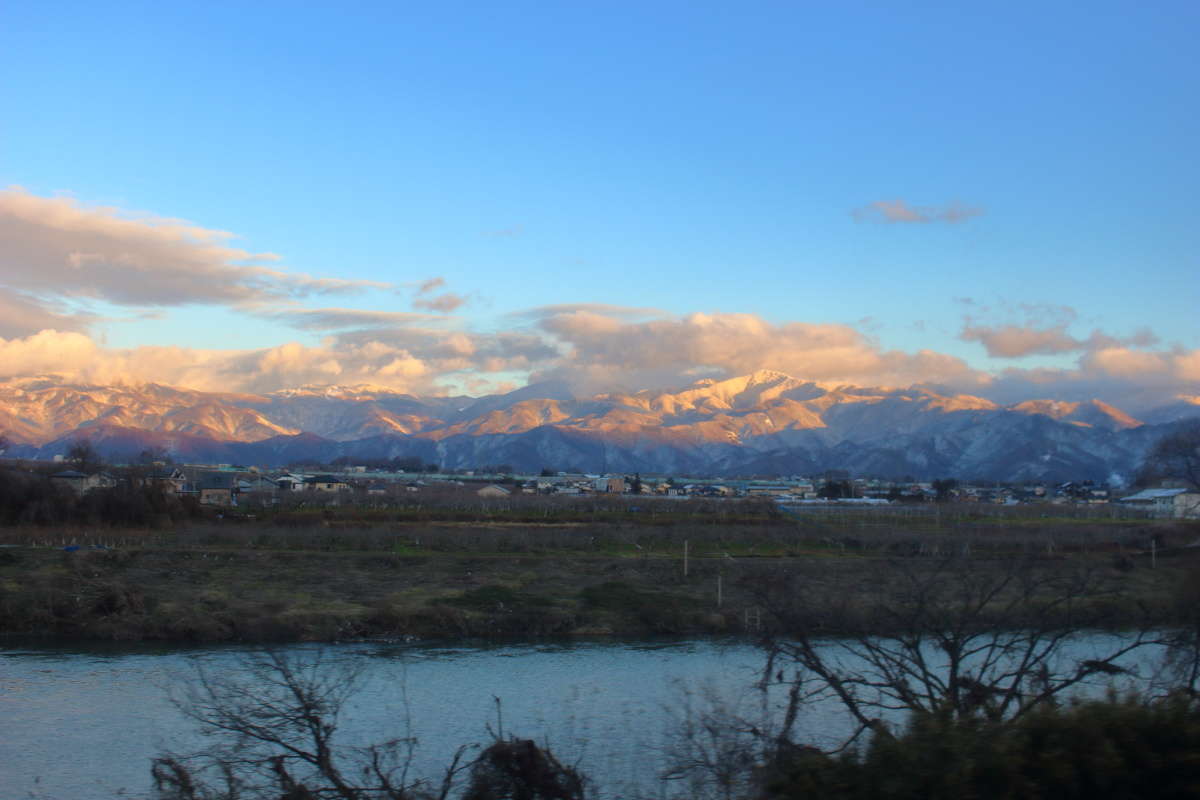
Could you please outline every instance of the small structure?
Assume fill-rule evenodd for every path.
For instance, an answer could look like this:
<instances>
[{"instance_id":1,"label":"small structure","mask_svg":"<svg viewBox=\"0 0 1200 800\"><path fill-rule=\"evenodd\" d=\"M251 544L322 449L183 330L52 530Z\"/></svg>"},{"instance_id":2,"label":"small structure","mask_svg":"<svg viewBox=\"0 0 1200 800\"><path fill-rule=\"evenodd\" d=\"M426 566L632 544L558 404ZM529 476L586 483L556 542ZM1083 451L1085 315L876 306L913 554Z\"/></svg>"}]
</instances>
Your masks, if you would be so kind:
<instances>
[{"instance_id":1,"label":"small structure","mask_svg":"<svg viewBox=\"0 0 1200 800\"><path fill-rule=\"evenodd\" d=\"M477 490L476 494L481 497L495 498L508 497L511 493L509 489L495 484L490 484Z\"/></svg>"}]
</instances>

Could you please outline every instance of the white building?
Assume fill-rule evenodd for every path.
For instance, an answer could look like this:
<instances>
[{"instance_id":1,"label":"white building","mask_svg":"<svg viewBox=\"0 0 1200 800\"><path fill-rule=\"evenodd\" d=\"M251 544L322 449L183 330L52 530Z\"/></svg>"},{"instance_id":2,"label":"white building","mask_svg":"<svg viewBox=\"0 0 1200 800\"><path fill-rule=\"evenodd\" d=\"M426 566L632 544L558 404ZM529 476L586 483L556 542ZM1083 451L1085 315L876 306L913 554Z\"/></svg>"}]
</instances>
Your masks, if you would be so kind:
<instances>
[{"instance_id":1,"label":"white building","mask_svg":"<svg viewBox=\"0 0 1200 800\"><path fill-rule=\"evenodd\" d=\"M1154 488L1144 490L1124 498L1120 502L1153 510L1157 516L1179 518L1200 518L1200 493L1186 488Z\"/></svg>"}]
</instances>

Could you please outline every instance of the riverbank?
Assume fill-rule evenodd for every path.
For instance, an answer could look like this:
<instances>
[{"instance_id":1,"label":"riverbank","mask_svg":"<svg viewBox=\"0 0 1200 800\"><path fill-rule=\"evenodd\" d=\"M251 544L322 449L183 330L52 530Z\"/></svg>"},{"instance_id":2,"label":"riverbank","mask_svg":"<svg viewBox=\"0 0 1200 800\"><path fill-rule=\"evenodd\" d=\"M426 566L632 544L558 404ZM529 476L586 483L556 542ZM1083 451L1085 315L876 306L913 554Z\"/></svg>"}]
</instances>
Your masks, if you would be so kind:
<instances>
[{"instance_id":1,"label":"riverbank","mask_svg":"<svg viewBox=\"0 0 1200 800\"><path fill-rule=\"evenodd\" d=\"M0 552L0 633L121 641L238 642L579 636L756 635L776 625L777 599L801 585L809 603L801 623L861 628L872 620L855 618L855 597L879 590L898 571L932 571L952 557L994 572L1021 561L1045 573L1088 573L1094 581L1079 601L1105 611L1094 618L1115 626L1139 624L1149 612L1165 622L1175 614L1198 552L1182 546L1196 536L1195 526L1144 523L951 527L941 530L873 529L857 521L812 522L774 521L759 524L672 528L623 524L499 525L492 523L333 525L282 527L250 523L197 525L166 531L8 532Z\"/></svg>"}]
</instances>

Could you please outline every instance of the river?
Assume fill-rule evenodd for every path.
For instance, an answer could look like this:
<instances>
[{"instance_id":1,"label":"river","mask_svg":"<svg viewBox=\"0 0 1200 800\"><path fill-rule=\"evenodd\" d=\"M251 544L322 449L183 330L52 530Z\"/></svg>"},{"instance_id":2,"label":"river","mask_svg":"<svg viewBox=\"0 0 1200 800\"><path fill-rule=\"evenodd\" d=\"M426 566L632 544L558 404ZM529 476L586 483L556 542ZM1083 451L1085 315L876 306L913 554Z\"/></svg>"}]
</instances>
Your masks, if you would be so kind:
<instances>
[{"instance_id":1,"label":"river","mask_svg":"<svg viewBox=\"0 0 1200 800\"><path fill-rule=\"evenodd\" d=\"M663 748L687 699L684 692L717 692L734 702L755 703L752 689L762 658L751 646L712 641L613 642L487 646L348 644L325 646L323 656L332 661L353 661L364 667L364 685L345 710L341 733L350 744L409 734L419 739L415 771L432 776L460 744L488 741L490 728L548 743L566 764L578 761L583 771L599 780L610 796L635 788L646 793L663 767ZM236 669L246 649L235 647L184 649L90 644L82 647L8 646L0 651L0 798L84 799L145 796L150 789L150 757L168 747L186 749L196 742L192 727L170 700L194 678L198 662L215 674ZM291 645L287 650L298 654L315 648Z\"/></svg>"},{"instance_id":2,"label":"river","mask_svg":"<svg viewBox=\"0 0 1200 800\"><path fill-rule=\"evenodd\" d=\"M352 643L325 646L320 653L324 660L356 665L363 670L363 687L345 707L339 735L345 744L366 744L400 735L419 739L413 772L434 777L459 745L489 741L489 728L547 743L564 763L575 763L596 782L602 797L678 795L681 786L667 787L658 777L670 760L666 750L688 709L705 706L704 696L717 696L751 718L761 712L762 697L752 689L764 662L760 652L743 642L694 641L530 643L505 645L448 645ZM196 680L198 664L215 676L238 670L249 649L235 646L192 648L125 645L50 646L0 642L0 799L88 800L149 795L151 757L167 749L189 751L199 743L194 726L171 701ZM815 744L832 743L847 732L849 723L839 707L829 704L805 709L800 733ZM297 656L315 656L317 646L290 645L284 651Z\"/></svg>"}]
</instances>

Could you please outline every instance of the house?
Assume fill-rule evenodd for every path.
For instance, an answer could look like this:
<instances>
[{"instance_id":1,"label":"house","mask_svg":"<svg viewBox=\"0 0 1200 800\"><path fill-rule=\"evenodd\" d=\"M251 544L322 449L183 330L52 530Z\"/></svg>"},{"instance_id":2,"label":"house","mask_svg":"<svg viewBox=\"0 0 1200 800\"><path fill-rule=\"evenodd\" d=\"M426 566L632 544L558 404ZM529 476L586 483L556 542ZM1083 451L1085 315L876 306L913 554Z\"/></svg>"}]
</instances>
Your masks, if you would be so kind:
<instances>
[{"instance_id":1,"label":"house","mask_svg":"<svg viewBox=\"0 0 1200 800\"><path fill-rule=\"evenodd\" d=\"M596 492L623 494L627 490L625 478L621 477L603 477L595 479L593 485Z\"/></svg>"},{"instance_id":2,"label":"house","mask_svg":"<svg viewBox=\"0 0 1200 800\"><path fill-rule=\"evenodd\" d=\"M59 486L64 486L72 490L76 495L82 495L95 489L113 487L116 483L115 479L104 473L87 474L76 470L68 470L51 475L50 479L53 484Z\"/></svg>"},{"instance_id":3,"label":"house","mask_svg":"<svg viewBox=\"0 0 1200 800\"><path fill-rule=\"evenodd\" d=\"M143 474L134 473L130 478L131 484L135 487L155 487L167 492L176 493L181 490L188 479L185 473L177 467L158 466Z\"/></svg>"},{"instance_id":4,"label":"house","mask_svg":"<svg viewBox=\"0 0 1200 800\"><path fill-rule=\"evenodd\" d=\"M1121 499L1121 503L1149 509L1157 516L1179 518L1200 518L1200 492L1185 488L1149 488Z\"/></svg>"},{"instance_id":5,"label":"house","mask_svg":"<svg viewBox=\"0 0 1200 800\"><path fill-rule=\"evenodd\" d=\"M481 497L492 498L497 498L508 497L511 493L509 489L495 484L490 484L477 490L476 494Z\"/></svg>"},{"instance_id":6,"label":"house","mask_svg":"<svg viewBox=\"0 0 1200 800\"><path fill-rule=\"evenodd\" d=\"M240 492L236 473L218 472L205 472L199 474L194 482L195 490L201 505L232 506L237 505L237 498Z\"/></svg>"},{"instance_id":7,"label":"house","mask_svg":"<svg viewBox=\"0 0 1200 800\"><path fill-rule=\"evenodd\" d=\"M752 483L746 487L746 492L747 496L781 496L793 494L793 487L787 484L779 483Z\"/></svg>"},{"instance_id":8,"label":"house","mask_svg":"<svg viewBox=\"0 0 1200 800\"><path fill-rule=\"evenodd\" d=\"M277 487L281 492L296 491L303 491L305 488L305 476L288 472L278 476L274 479Z\"/></svg>"},{"instance_id":9,"label":"house","mask_svg":"<svg viewBox=\"0 0 1200 800\"><path fill-rule=\"evenodd\" d=\"M262 504L277 502L277 496L280 490L276 482L267 476L254 472L239 475L236 481L237 494L246 499L253 498Z\"/></svg>"},{"instance_id":10,"label":"house","mask_svg":"<svg viewBox=\"0 0 1200 800\"><path fill-rule=\"evenodd\" d=\"M304 483L307 490L311 491L328 492L333 492L348 491L351 487L344 481L334 475L327 474L323 474L304 479Z\"/></svg>"}]
</instances>

